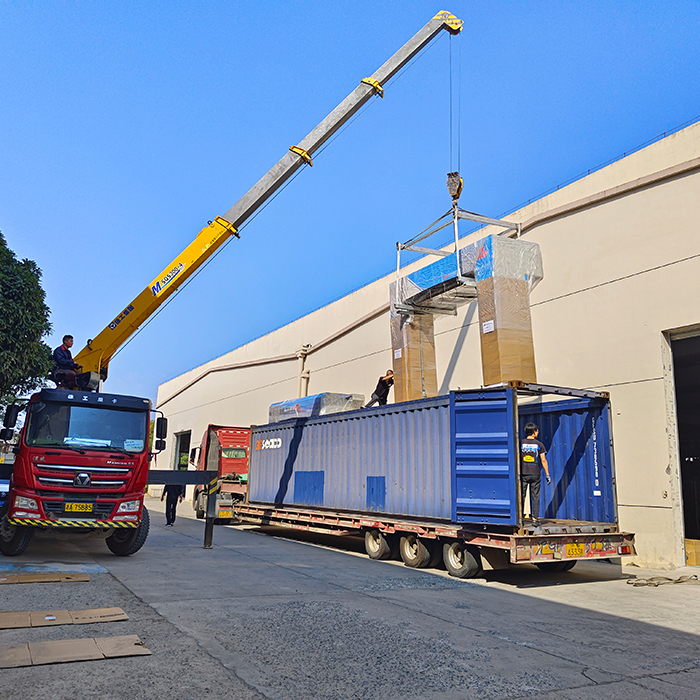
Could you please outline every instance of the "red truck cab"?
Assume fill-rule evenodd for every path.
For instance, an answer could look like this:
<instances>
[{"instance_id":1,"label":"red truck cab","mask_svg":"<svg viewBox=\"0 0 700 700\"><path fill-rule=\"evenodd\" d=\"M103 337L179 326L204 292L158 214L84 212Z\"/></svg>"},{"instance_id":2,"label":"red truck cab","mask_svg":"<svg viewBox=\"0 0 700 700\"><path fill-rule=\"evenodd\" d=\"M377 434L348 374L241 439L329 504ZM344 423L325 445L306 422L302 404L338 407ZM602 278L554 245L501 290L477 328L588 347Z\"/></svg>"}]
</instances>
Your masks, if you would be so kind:
<instances>
[{"instance_id":1,"label":"red truck cab","mask_svg":"<svg viewBox=\"0 0 700 700\"><path fill-rule=\"evenodd\" d=\"M233 516L232 510L233 504L244 501L247 489L249 458L250 429L241 427L209 425L205 431L199 451L195 458L198 470L210 470L219 472L219 482L217 492L217 519L221 521L230 520ZM195 486L193 497L193 506L198 518L204 518L206 509L206 485Z\"/></svg>"},{"instance_id":2,"label":"red truck cab","mask_svg":"<svg viewBox=\"0 0 700 700\"><path fill-rule=\"evenodd\" d=\"M148 399L110 394L54 389L44 389L31 397L26 409L26 419L20 433L7 501L0 512L0 552L8 557L23 553L35 532L80 531L103 535L110 550L117 555L131 555L141 548L148 534L149 520L143 499L148 476L148 440L151 403Z\"/></svg>"}]
</instances>

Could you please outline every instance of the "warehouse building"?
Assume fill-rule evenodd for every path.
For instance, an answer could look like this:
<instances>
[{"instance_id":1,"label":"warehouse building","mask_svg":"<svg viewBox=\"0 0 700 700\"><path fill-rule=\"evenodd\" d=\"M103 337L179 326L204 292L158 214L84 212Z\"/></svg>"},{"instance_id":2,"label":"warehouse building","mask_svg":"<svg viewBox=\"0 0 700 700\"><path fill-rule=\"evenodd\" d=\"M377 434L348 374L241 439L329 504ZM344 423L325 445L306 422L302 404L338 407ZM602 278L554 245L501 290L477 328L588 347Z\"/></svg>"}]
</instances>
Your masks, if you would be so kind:
<instances>
[{"instance_id":1,"label":"warehouse building","mask_svg":"<svg viewBox=\"0 0 700 700\"><path fill-rule=\"evenodd\" d=\"M538 382L610 392L612 404L620 527L637 534L638 563L666 568L685 564L686 539L700 540L700 303L700 235L700 123L696 123L617 161L509 214L507 219L523 223L523 238L540 244L545 277L530 295ZM159 386L157 405L169 419L168 451L159 457L159 468L172 467L199 443L206 424L241 425L266 424L270 403L324 391L370 394L377 379L392 363L389 317L389 285L395 275L388 275L310 314ZM436 317L435 336L439 394L455 388L478 388L482 382L477 301L460 308L458 315ZM486 227L460 241L465 245L497 231ZM426 257L407 267L406 273L433 261Z\"/></svg>"}]
</instances>

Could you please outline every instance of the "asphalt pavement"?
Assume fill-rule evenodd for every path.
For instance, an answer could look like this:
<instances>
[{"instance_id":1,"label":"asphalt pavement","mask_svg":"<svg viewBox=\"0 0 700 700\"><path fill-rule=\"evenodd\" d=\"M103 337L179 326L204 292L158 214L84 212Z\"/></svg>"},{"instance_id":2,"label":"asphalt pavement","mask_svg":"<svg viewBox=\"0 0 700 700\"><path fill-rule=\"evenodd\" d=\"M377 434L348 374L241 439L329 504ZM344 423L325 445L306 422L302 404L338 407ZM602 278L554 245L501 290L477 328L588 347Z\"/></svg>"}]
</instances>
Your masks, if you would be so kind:
<instances>
[{"instance_id":1,"label":"asphalt pavement","mask_svg":"<svg viewBox=\"0 0 700 700\"><path fill-rule=\"evenodd\" d=\"M216 526L213 550L202 549L203 523L192 518L189 503L181 504L175 527L165 527L161 503L150 498L151 532L144 548L132 557L114 557L101 540L35 540L22 557L0 559L0 571L83 571L91 577L87 583L19 584L0 586L2 610L74 609L121 606L129 616L128 621L0 631L0 644L104 636L137 634L153 655L12 669L0 671L0 697L4 700L111 698L334 700L521 698L587 700L595 698L696 699L700 685L700 585L688 584L638 588L627 584L628 578L699 573L698 567L664 573L605 563L581 564L564 574L545 574L528 565L488 573L472 581L456 580L443 571L409 569L399 562L378 562L367 559L360 540L265 529Z\"/></svg>"}]
</instances>

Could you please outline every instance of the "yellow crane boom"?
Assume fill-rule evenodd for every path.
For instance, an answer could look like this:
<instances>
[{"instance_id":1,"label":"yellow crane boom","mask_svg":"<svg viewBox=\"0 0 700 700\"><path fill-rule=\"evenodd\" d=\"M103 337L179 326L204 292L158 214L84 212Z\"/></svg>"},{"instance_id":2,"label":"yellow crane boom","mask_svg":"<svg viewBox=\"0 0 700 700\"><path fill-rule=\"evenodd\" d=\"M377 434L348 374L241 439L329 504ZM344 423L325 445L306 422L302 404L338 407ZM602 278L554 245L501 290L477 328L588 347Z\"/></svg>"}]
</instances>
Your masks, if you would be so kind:
<instances>
[{"instance_id":1,"label":"yellow crane boom","mask_svg":"<svg viewBox=\"0 0 700 700\"><path fill-rule=\"evenodd\" d=\"M385 84L392 77L437 35L444 30L456 35L462 30L463 22L447 11L441 11L432 19L370 77L362 79L358 87L297 145L292 146L279 162L274 166L222 217L218 217L201 230L195 239L129 304L93 339L75 356L75 361L83 366L83 371L99 373L102 379L106 379L110 360L117 351L160 306L204 263L232 236L238 236L237 231L245 221L271 197L298 169L307 165L311 166L314 153L374 96L383 97Z\"/></svg>"}]
</instances>

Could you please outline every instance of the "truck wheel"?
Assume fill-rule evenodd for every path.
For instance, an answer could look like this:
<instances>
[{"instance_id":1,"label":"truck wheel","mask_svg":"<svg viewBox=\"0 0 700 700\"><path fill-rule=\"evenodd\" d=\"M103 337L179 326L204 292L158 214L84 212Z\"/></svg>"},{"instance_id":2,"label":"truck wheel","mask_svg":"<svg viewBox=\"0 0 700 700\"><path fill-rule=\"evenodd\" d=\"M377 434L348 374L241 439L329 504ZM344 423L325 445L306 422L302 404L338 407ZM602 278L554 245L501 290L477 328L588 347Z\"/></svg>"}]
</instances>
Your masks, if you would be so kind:
<instances>
[{"instance_id":1,"label":"truck wheel","mask_svg":"<svg viewBox=\"0 0 700 700\"><path fill-rule=\"evenodd\" d=\"M472 545L469 545L459 540L454 540L443 544L443 557L444 563L450 575L460 578L471 578L479 574L482 570L481 557L478 548Z\"/></svg>"},{"instance_id":2,"label":"truck wheel","mask_svg":"<svg viewBox=\"0 0 700 700\"><path fill-rule=\"evenodd\" d=\"M11 525L8 521L8 514L9 508L5 507L0 513L0 552L5 556L17 556L22 554L27 548L32 538L34 531L32 527L19 526Z\"/></svg>"},{"instance_id":3,"label":"truck wheel","mask_svg":"<svg viewBox=\"0 0 700 700\"><path fill-rule=\"evenodd\" d=\"M421 539L412 534L403 536L400 539L399 546L401 558L408 567L415 568L423 568L427 567L431 559L431 551Z\"/></svg>"},{"instance_id":4,"label":"truck wheel","mask_svg":"<svg viewBox=\"0 0 700 700\"><path fill-rule=\"evenodd\" d=\"M197 496L196 503L196 519L204 519L206 514L205 508L205 504L204 493L200 492Z\"/></svg>"},{"instance_id":5,"label":"truck wheel","mask_svg":"<svg viewBox=\"0 0 700 700\"><path fill-rule=\"evenodd\" d=\"M106 543L110 551L116 555L121 556L129 556L139 551L145 542L149 532L150 520L147 508L144 506L142 510L142 518L138 528L119 529L106 539Z\"/></svg>"},{"instance_id":6,"label":"truck wheel","mask_svg":"<svg viewBox=\"0 0 700 700\"><path fill-rule=\"evenodd\" d=\"M390 536L388 536L376 529L365 531L365 548L366 552L371 559L378 560L383 560L390 559L395 553L395 539Z\"/></svg>"},{"instance_id":7,"label":"truck wheel","mask_svg":"<svg viewBox=\"0 0 700 700\"><path fill-rule=\"evenodd\" d=\"M557 573L571 570L576 564L576 560L570 560L566 561L549 561L536 563L536 566L542 571L548 573Z\"/></svg>"}]
</instances>

